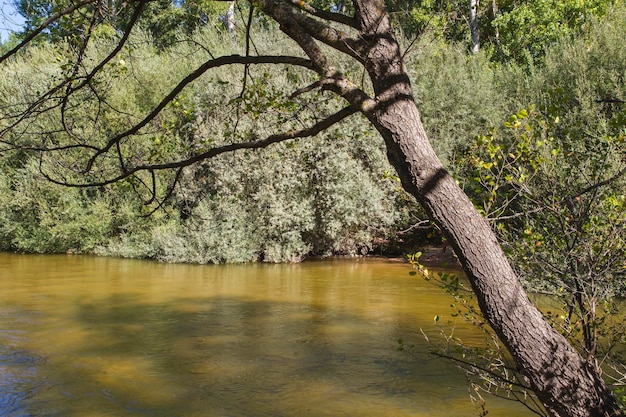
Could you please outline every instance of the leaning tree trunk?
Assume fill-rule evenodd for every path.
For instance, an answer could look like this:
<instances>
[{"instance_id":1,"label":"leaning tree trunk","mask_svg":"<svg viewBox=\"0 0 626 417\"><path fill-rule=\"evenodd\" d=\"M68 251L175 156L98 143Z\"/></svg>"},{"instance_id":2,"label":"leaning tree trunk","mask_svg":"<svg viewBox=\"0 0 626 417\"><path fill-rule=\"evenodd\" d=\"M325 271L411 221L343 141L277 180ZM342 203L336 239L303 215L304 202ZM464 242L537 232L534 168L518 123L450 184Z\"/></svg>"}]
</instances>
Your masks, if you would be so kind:
<instances>
[{"instance_id":1,"label":"leaning tree trunk","mask_svg":"<svg viewBox=\"0 0 626 417\"><path fill-rule=\"evenodd\" d=\"M264 12L280 23L280 28L304 50L324 80L301 90L306 92L318 85L332 90L344 97L354 109L359 109L373 124L385 140L389 160L396 169L405 189L419 201L442 230L453 247L475 292L482 312L515 360L518 368L552 417L595 417L624 416L594 365L585 361L566 339L552 328L529 300L485 219L479 214L465 194L445 170L435 153L422 126L400 50L385 9L384 0L352 0L356 10L354 18L316 9L302 1L260 0L259 4ZM375 96L374 100L335 71L316 41L321 41L361 62L371 78ZM359 31L358 36L354 37L297 12L297 7L320 18L351 26Z\"/></svg>"},{"instance_id":2,"label":"leaning tree trunk","mask_svg":"<svg viewBox=\"0 0 626 417\"><path fill-rule=\"evenodd\" d=\"M441 229L454 249L475 292L482 312L512 355L519 369L551 416L622 416L621 412L614 398L592 363L585 361L563 336L553 329L529 300L499 245L493 232L463 192L442 166L427 141L414 102L404 99L371 116L386 141L389 159L398 172L404 188L418 199Z\"/></svg>"},{"instance_id":3,"label":"leaning tree trunk","mask_svg":"<svg viewBox=\"0 0 626 417\"><path fill-rule=\"evenodd\" d=\"M393 35L388 19L381 17L382 2L357 0L361 30L370 41L365 64L373 83L377 103L373 110L366 114L385 140L389 159L397 171L404 188L418 199L441 229L454 249L475 292L482 312L514 358L519 369L549 413L554 416L624 416L593 363L587 361L568 343L566 339L549 325L527 296L488 223L478 212L465 194L443 167L429 142L421 122L407 75L403 65L399 47Z\"/></svg>"}]
</instances>

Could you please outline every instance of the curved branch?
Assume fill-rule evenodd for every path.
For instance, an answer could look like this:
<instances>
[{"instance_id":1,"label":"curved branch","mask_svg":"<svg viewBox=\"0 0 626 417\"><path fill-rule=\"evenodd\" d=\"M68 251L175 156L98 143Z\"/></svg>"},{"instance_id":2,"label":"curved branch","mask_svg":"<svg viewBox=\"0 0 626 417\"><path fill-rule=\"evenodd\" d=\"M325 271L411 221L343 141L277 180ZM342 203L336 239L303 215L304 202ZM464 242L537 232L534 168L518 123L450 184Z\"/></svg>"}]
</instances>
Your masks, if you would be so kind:
<instances>
[{"instance_id":1,"label":"curved branch","mask_svg":"<svg viewBox=\"0 0 626 417\"><path fill-rule=\"evenodd\" d=\"M263 140L229 144L209 149L209 150L186 159L167 163L140 165L130 169L124 169L122 173L118 176L101 181L97 181L86 183L72 183L65 181L56 179L45 173L41 164L39 170L42 175L50 182L60 185L77 188L105 186L125 179L143 171L149 171L153 176L155 171L159 171L175 169L179 170L203 160L209 159L222 154L244 149L262 149L276 143L299 138L312 137L359 111L357 107L349 106L318 122L312 126L304 129L271 135Z\"/></svg>"},{"instance_id":2,"label":"curved branch","mask_svg":"<svg viewBox=\"0 0 626 417\"><path fill-rule=\"evenodd\" d=\"M158 203L151 211L142 217L148 218L157 211L161 209L166 201L171 197L176 187L180 180L184 166L177 169L174 179L169 186L164 196ZM156 188L154 188L152 201L145 203L146 206L156 199ZM153 186L157 187L156 186L155 182L155 176L154 171L151 171L152 178L153 182Z\"/></svg>"},{"instance_id":3,"label":"curved branch","mask_svg":"<svg viewBox=\"0 0 626 417\"><path fill-rule=\"evenodd\" d=\"M332 12L314 7L313 5L302 0L289 0L291 4L299 8L299 9L312 15L328 21L339 23L353 28L358 29L357 21L352 17L339 13Z\"/></svg>"},{"instance_id":4,"label":"curved branch","mask_svg":"<svg viewBox=\"0 0 626 417\"><path fill-rule=\"evenodd\" d=\"M224 56L207 61L178 83L145 118L131 128L121 133L110 139L108 143L91 157L87 163L84 173L89 172L98 158L102 155L106 153L123 139L136 133L153 119L188 85L204 74L208 70L225 65L240 64L286 64L299 66L314 70L313 63L309 60L303 58L288 56L250 56L233 55L229 56Z\"/></svg>"},{"instance_id":5,"label":"curved branch","mask_svg":"<svg viewBox=\"0 0 626 417\"><path fill-rule=\"evenodd\" d=\"M73 92L82 88L91 81L96 74L120 52L128 40L129 37L142 12L145 5L149 0L140 0L132 15L127 28L114 49L112 50L110 54L97 64L92 70L82 81L79 85L72 89Z\"/></svg>"},{"instance_id":6,"label":"curved branch","mask_svg":"<svg viewBox=\"0 0 626 417\"><path fill-rule=\"evenodd\" d=\"M67 8L52 15L38 27L27 35L25 37L19 44L5 54L0 57L0 63L1 63L16 53L34 39L39 34L45 30L50 25L60 18L73 12L89 4L96 2L98 0L83 0Z\"/></svg>"},{"instance_id":7,"label":"curved branch","mask_svg":"<svg viewBox=\"0 0 626 417\"><path fill-rule=\"evenodd\" d=\"M582 190L578 192L574 195L568 198L574 199L602 187L609 185L613 182L617 180L626 174L626 166L612 176L604 180L591 185Z\"/></svg>"}]
</instances>

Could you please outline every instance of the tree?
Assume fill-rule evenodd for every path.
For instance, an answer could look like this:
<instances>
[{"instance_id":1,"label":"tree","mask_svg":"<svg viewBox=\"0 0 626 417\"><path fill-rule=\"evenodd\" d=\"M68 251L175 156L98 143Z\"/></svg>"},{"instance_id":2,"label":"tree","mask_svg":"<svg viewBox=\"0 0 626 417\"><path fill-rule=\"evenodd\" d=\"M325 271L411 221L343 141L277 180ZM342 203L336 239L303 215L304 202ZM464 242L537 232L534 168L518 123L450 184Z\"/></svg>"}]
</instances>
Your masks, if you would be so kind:
<instances>
[{"instance_id":1,"label":"tree","mask_svg":"<svg viewBox=\"0 0 626 417\"><path fill-rule=\"evenodd\" d=\"M348 15L290 0L259 0L250 5L278 24L282 32L297 44L301 52L290 56L254 54L250 40L251 20L247 23L246 54L212 57L172 88L143 119L132 123L130 128L112 134L104 143L90 138L88 126L71 118L73 107L97 102L106 107L106 100L98 97L100 77L121 51L148 0L128 1L129 25L107 56L92 64L84 60L90 38L88 30L79 48L72 49L72 60L63 65L63 76L53 79L52 87L30 101L7 110L1 126L0 137L4 148L40 152L40 171L51 181L73 187L103 186L120 181L133 181L151 190L153 199L158 198L157 173L172 170L174 186L187 166L227 152L266 147L279 142L312 136L356 114L361 114L375 127L385 142L389 160L396 170L404 188L418 200L442 231L454 249L475 292L481 310L516 362L517 366L548 412L554 416L623 416L622 412L601 377L600 370L586 360L548 323L529 300L489 225L440 162L429 142L420 118L403 61L403 56L384 3L380 0L353 0L354 14ZM329 92L343 99L344 106L305 125L290 118L282 123L288 130L258 140L251 131L248 140L212 147L191 149L185 158L167 161L141 161L142 149L132 142L143 133L143 129L191 83L211 69L226 65L244 66L243 90L248 82L248 68L253 65L294 66L305 68L316 74L316 80L291 94L287 101L318 91ZM329 49L349 57L368 74L368 82L358 86L335 66ZM42 126L45 130L35 142L31 134L37 118L53 109L59 109L61 132ZM8 60L51 24L49 18L3 57L0 62ZM68 16L83 6L76 4L52 16ZM59 166L60 154L71 155L72 164Z\"/></svg>"},{"instance_id":2,"label":"tree","mask_svg":"<svg viewBox=\"0 0 626 417\"><path fill-rule=\"evenodd\" d=\"M546 49L560 38L574 36L585 30L589 22L596 18L603 18L618 2L611 0L594 0L583 2L568 0L538 0L536 1L502 1L497 14L491 23L492 31L498 34L497 39L494 43L494 58L501 62L514 61L528 66L543 61Z\"/></svg>"},{"instance_id":3,"label":"tree","mask_svg":"<svg viewBox=\"0 0 626 417\"><path fill-rule=\"evenodd\" d=\"M480 47L478 27L478 14L479 0L471 0L470 3L470 23L469 23L472 41L472 53L478 53Z\"/></svg>"}]
</instances>

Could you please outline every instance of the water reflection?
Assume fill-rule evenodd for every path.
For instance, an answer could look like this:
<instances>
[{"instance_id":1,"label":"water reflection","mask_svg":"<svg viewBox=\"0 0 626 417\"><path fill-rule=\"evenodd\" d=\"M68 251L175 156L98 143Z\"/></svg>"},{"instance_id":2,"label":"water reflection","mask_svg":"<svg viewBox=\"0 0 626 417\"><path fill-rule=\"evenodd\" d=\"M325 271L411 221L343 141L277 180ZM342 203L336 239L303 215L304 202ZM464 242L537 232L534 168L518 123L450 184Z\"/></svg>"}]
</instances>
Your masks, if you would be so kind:
<instances>
[{"instance_id":1,"label":"water reflection","mask_svg":"<svg viewBox=\"0 0 626 417\"><path fill-rule=\"evenodd\" d=\"M464 377L449 363L431 357L418 329L433 327L433 315L445 313L450 299L435 288L408 274L407 265L386 261L329 261L290 265L239 265L221 266L165 265L148 262L71 256L24 256L0 254L0 365L3 375L0 385L0 414L4 416L367 416L476 416L468 397ZM490 416L528 416L520 405L490 400ZM419 346L409 354L396 350L399 337ZM479 338L480 332L458 328L465 339Z\"/></svg>"}]
</instances>

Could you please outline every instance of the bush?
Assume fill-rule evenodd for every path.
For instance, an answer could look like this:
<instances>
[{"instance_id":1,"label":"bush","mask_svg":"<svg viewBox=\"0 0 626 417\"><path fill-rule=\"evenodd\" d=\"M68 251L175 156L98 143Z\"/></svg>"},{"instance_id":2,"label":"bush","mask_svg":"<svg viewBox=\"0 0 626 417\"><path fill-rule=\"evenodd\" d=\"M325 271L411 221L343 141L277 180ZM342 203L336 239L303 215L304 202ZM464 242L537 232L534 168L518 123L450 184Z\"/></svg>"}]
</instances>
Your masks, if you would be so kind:
<instances>
[{"instance_id":1,"label":"bush","mask_svg":"<svg viewBox=\"0 0 626 417\"><path fill-rule=\"evenodd\" d=\"M412 218L396 205L405 193L385 177L390 170L381 141L355 118L316 138L285 143L260 151L243 151L219 157L185 169L168 201L162 202L174 180L174 172L157 174L155 196L150 189L150 175L139 175L102 188L66 189L43 181L35 154L15 153L3 160L7 168L1 190L5 196L0 215L7 220L0 232L8 250L36 252L88 252L186 262L296 261L312 255L363 254L383 244ZM221 144L262 138L277 132L313 124L318 117L336 111L342 103L321 93L289 101L286 96L313 79L310 74L288 67L251 67L245 92L241 94L242 72L225 67L209 73L185 90L133 139L125 141L120 151L130 165L162 162L181 159ZM102 89L98 94L88 91L69 98L65 115L72 123L63 127L60 112L50 111L33 120L33 127L12 140L25 144L42 142L55 145L80 142L102 144L139 121L188 70L199 66L209 54L228 54L238 48L220 34L210 30L198 33L194 43L158 52L146 36L137 33L124 53L109 64L106 71L94 79L94 88ZM20 111L20 103L32 101L44 87L40 70L61 74L72 54L60 44L39 46L14 60L13 66L3 68L3 108ZM116 173L115 161L104 158L97 160L89 177L80 174L88 153L66 150L45 154L41 166L46 174L69 182L96 181ZM94 63L103 56L113 39L102 37L88 53ZM289 46L265 31L262 44L282 48L288 54ZM158 211L145 218L154 208Z\"/></svg>"}]
</instances>

